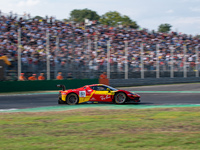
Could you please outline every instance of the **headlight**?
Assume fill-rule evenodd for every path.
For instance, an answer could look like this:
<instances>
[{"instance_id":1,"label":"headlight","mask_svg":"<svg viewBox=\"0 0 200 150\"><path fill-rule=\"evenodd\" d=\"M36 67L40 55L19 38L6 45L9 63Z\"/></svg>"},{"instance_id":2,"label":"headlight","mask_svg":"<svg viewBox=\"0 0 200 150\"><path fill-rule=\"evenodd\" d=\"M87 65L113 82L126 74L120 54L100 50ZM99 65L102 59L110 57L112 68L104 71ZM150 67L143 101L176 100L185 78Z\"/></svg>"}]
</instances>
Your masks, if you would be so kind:
<instances>
[{"instance_id":1,"label":"headlight","mask_svg":"<svg viewBox=\"0 0 200 150\"><path fill-rule=\"evenodd\" d=\"M136 96L136 94L134 93L130 93L126 95L130 96Z\"/></svg>"},{"instance_id":2,"label":"headlight","mask_svg":"<svg viewBox=\"0 0 200 150\"><path fill-rule=\"evenodd\" d=\"M132 95L136 95L136 93L131 93Z\"/></svg>"}]
</instances>

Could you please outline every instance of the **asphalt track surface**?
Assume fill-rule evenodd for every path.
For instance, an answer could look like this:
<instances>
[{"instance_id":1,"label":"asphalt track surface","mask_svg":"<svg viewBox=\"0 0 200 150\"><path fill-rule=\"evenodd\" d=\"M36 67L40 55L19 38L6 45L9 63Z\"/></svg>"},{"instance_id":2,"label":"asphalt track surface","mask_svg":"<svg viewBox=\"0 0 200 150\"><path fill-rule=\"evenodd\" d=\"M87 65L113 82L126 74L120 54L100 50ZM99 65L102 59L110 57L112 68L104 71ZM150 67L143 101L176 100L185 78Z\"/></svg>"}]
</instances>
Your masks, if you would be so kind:
<instances>
[{"instance_id":1,"label":"asphalt track surface","mask_svg":"<svg viewBox=\"0 0 200 150\"><path fill-rule=\"evenodd\" d=\"M130 91L137 91L137 92L141 97L141 101L138 105L145 105L143 106L150 105L177 105L196 104L200 104L200 83L195 83L197 84L189 84L167 85L147 86L133 87L121 88L119 89L124 89ZM10 95L0 95L0 109L18 109L31 108L49 106L58 106L57 101L58 94L29 94L22 95L18 94L12 95L14 94ZM99 105L97 104L84 104L87 105ZM130 105L137 105L133 103L131 104L127 104ZM114 104L107 104L110 105L116 105Z\"/></svg>"}]
</instances>

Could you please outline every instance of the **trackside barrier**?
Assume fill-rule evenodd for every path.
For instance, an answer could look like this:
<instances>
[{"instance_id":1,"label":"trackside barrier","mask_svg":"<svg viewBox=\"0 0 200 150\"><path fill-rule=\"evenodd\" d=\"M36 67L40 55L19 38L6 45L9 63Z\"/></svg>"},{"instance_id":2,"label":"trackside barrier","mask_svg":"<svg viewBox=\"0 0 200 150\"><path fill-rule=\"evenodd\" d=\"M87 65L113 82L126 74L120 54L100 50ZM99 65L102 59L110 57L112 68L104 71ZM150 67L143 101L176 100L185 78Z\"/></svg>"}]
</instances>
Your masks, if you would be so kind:
<instances>
[{"instance_id":1,"label":"trackside barrier","mask_svg":"<svg viewBox=\"0 0 200 150\"><path fill-rule=\"evenodd\" d=\"M129 79L111 79L109 80L110 86L117 87L139 86L150 85L163 84L167 84L184 83L191 83L200 82L200 77L194 77L182 78L176 77L178 78L147 78L143 79L139 78Z\"/></svg>"},{"instance_id":2,"label":"trackside barrier","mask_svg":"<svg viewBox=\"0 0 200 150\"><path fill-rule=\"evenodd\" d=\"M58 88L55 86L58 84L64 84L66 87L66 89L73 89L84 86L84 85L97 84L99 81L99 79L74 79L72 80L54 80L34 81L1 81L0 84L0 93L7 92L12 92L31 91L39 91L58 90L62 90ZM131 79L109 79L109 85L115 87L135 86L146 85L166 84L183 83L191 83L200 82L200 77L190 77L186 78L161 78L155 79L157 78L153 78L137 79L139 78Z\"/></svg>"},{"instance_id":3,"label":"trackside barrier","mask_svg":"<svg viewBox=\"0 0 200 150\"><path fill-rule=\"evenodd\" d=\"M81 87L85 85L96 84L98 84L98 79L74 79L72 80L53 80L35 81L1 81L0 84L0 93L5 92L13 92L30 91L40 91L57 90L62 90L58 88L55 86L58 84L64 84L66 87L66 89L73 89Z\"/></svg>"}]
</instances>

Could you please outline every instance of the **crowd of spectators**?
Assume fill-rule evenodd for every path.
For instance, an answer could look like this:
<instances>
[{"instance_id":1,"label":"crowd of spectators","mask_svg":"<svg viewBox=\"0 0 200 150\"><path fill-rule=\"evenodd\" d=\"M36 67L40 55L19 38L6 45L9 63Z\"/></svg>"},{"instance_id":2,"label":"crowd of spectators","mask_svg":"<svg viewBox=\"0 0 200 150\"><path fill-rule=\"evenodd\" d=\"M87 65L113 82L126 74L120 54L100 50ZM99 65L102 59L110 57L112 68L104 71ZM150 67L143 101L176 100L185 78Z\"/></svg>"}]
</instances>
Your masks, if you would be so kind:
<instances>
[{"instance_id":1,"label":"crowd of spectators","mask_svg":"<svg viewBox=\"0 0 200 150\"><path fill-rule=\"evenodd\" d=\"M107 61L107 44L110 39L110 57L111 71L123 72L125 63L125 41L128 41L128 67L130 72L135 71L140 71L141 65L141 57L140 53L141 49L141 43L143 43L144 49L144 70L156 70L156 61L157 59L156 44L159 44L159 62L161 70L169 70L171 61L170 48L172 45L174 49L174 67L175 71L179 71L183 70L184 52L184 44L187 48L186 58L187 68L191 71L195 69L196 51L196 47L200 45L200 40L198 36L193 36L174 32L166 33L160 33L152 31L151 32L146 29L137 30L126 27L110 27L93 22L93 24L89 26L85 26L81 24L55 20L52 17L43 19L30 18L30 16L20 17L11 14L9 15L3 15L0 12L0 55L6 55L11 63L7 68L7 70L17 70L18 40L18 29L21 28L21 50L22 72L40 73L45 72L46 66L46 57L47 31L49 31L49 36L50 42L49 46L50 54L49 54L51 70L62 71L60 72L87 71L99 71L103 72L106 71ZM57 35L59 38L59 43L57 46L56 39Z\"/></svg>"}]
</instances>

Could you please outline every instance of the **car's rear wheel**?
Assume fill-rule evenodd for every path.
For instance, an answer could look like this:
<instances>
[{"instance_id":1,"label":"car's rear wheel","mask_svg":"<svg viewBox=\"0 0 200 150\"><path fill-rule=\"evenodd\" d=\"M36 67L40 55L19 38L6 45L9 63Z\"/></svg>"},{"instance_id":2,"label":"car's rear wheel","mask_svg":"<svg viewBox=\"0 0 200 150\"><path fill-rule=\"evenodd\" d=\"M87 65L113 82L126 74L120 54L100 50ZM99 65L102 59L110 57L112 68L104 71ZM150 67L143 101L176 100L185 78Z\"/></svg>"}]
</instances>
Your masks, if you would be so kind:
<instances>
[{"instance_id":1,"label":"car's rear wheel","mask_svg":"<svg viewBox=\"0 0 200 150\"><path fill-rule=\"evenodd\" d=\"M72 105L74 105L78 103L78 96L74 93L72 93L68 95L66 100L67 104Z\"/></svg>"},{"instance_id":2,"label":"car's rear wheel","mask_svg":"<svg viewBox=\"0 0 200 150\"><path fill-rule=\"evenodd\" d=\"M117 93L116 94L114 100L116 104L121 104L125 103L126 99L127 98L125 93L121 92Z\"/></svg>"}]
</instances>

